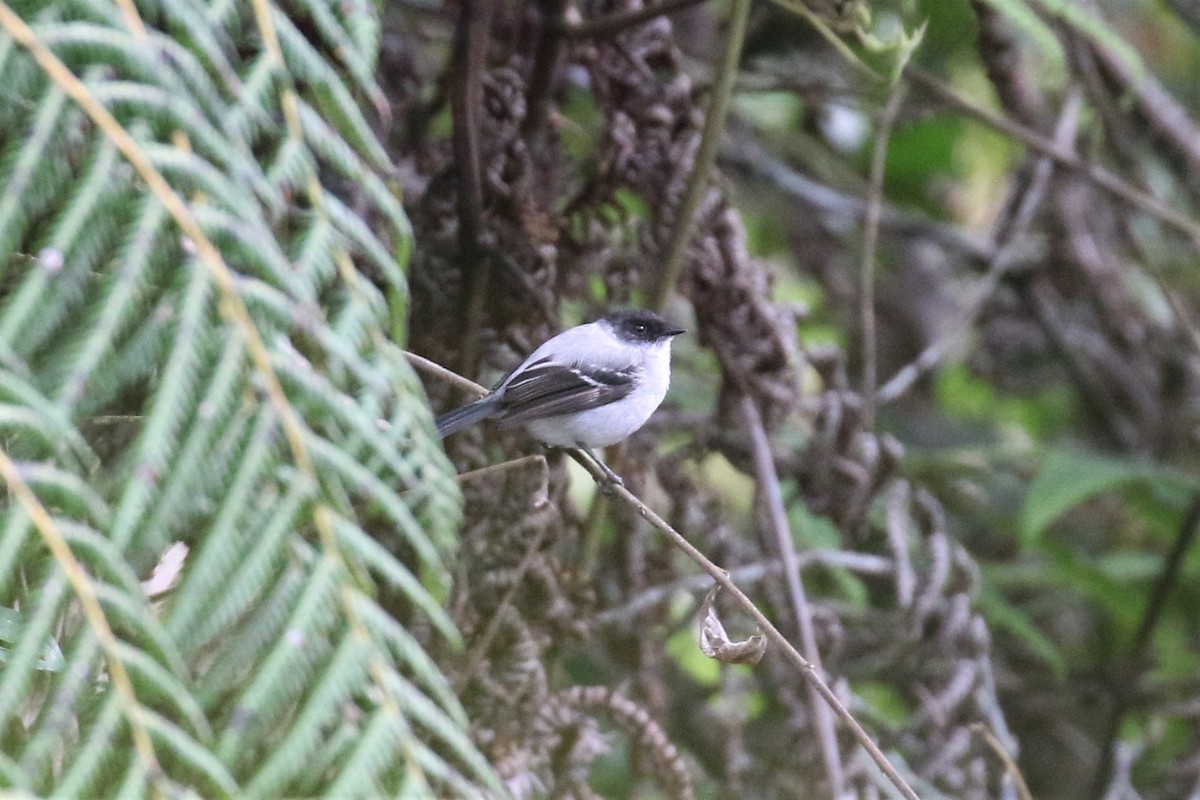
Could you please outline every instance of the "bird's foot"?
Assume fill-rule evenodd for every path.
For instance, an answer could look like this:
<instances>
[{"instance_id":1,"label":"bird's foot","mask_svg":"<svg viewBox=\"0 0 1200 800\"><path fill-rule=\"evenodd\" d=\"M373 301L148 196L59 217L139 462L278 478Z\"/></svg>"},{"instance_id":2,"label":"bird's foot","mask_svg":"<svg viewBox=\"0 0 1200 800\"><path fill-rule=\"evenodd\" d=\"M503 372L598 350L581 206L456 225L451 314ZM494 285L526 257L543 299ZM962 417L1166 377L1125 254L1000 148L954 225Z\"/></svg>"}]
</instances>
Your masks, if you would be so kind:
<instances>
[{"instance_id":1,"label":"bird's foot","mask_svg":"<svg viewBox=\"0 0 1200 800\"><path fill-rule=\"evenodd\" d=\"M624 480L610 468L602 462L599 462L604 474L603 480L601 484L601 490L606 497L613 497L616 493L616 487L625 487Z\"/></svg>"},{"instance_id":2,"label":"bird's foot","mask_svg":"<svg viewBox=\"0 0 1200 800\"><path fill-rule=\"evenodd\" d=\"M581 446L590 456L602 474L602 479L600 482L601 491L607 496L612 497L615 493L615 487L625 487L624 480L603 461L595 452L588 448Z\"/></svg>"}]
</instances>

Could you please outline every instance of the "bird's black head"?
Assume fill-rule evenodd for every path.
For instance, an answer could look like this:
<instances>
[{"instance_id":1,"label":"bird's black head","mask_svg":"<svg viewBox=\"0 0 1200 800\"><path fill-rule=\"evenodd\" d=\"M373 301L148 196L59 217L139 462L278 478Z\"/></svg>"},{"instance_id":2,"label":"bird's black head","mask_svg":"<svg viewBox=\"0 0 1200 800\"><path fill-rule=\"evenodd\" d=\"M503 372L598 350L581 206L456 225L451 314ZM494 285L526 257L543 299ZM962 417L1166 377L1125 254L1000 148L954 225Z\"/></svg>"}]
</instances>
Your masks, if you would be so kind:
<instances>
[{"instance_id":1,"label":"bird's black head","mask_svg":"<svg viewBox=\"0 0 1200 800\"><path fill-rule=\"evenodd\" d=\"M686 331L669 323L654 312L643 310L621 310L606 315L603 319L620 339L634 343L653 343L669 339Z\"/></svg>"}]
</instances>

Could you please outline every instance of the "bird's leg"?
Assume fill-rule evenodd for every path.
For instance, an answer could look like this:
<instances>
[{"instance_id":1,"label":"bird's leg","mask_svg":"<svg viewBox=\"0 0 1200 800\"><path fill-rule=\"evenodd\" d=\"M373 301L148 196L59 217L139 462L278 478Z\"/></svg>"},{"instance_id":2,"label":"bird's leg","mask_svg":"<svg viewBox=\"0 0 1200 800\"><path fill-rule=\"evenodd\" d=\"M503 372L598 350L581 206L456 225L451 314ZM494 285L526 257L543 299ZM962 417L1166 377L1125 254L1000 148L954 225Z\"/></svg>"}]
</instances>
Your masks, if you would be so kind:
<instances>
[{"instance_id":1,"label":"bird's leg","mask_svg":"<svg viewBox=\"0 0 1200 800\"><path fill-rule=\"evenodd\" d=\"M624 480L604 462L592 449L579 444L579 448L587 453L603 474L602 490L607 494L612 495L612 486L619 486L624 487Z\"/></svg>"}]
</instances>

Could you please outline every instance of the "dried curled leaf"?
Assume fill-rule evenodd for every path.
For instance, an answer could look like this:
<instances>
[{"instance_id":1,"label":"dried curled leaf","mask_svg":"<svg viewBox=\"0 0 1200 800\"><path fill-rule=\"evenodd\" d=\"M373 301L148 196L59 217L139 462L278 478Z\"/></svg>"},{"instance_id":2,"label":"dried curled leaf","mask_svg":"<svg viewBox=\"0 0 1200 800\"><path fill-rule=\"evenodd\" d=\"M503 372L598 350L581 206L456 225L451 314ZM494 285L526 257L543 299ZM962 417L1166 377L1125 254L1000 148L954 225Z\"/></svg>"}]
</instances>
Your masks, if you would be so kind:
<instances>
[{"instance_id":1,"label":"dried curled leaf","mask_svg":"<svg viewBox=\"0 0 1200 800\"><path fill-rule=\"evenodd\" d=\"M731 641L716 613L714 605L720 586L715 584L705 598L701 607L702 615L699 644L700 649L706 656L725 663L741 663L758 664L767 648L766 638L760 633L756 633L742 641Z\"/></svg>"}]
</instances>

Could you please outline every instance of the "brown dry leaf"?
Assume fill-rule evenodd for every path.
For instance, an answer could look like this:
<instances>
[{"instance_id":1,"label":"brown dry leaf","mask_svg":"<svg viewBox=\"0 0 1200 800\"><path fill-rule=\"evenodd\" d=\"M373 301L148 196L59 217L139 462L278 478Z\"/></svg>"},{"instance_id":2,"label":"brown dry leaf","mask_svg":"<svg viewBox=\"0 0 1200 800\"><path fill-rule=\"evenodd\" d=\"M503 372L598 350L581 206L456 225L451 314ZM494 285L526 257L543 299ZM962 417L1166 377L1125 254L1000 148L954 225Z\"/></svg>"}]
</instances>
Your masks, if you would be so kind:
<instances>
[{"instance_id":1,"label":"brown dry leaf","mask_svg":"<svg viewBox=\"0 0 1200 800\"><path fill-rule=\"evenodd\" d=\"M702 620L700 632L699 647L706 656L725 663L742 663L755 664L760 661L767 648L767 639L760 633L756 633L742 641L731 641L716 613L714 605L720 586L715 584L705 598L701 606Z\"/></svg>"}]
</instances>

